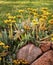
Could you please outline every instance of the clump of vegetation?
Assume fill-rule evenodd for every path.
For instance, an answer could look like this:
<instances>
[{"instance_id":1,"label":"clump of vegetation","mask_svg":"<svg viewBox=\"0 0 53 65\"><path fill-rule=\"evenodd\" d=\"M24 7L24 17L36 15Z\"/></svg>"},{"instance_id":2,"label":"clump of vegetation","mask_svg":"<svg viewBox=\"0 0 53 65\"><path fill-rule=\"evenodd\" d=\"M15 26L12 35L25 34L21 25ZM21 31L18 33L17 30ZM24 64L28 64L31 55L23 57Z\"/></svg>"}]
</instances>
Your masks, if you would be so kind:
<instances>
[{"instance_id":1,"label":"clump of vegetation","mask_svg":"<svg viewBox=\"0 0 53 65\"><path fill-rule=\"evenodd\" d=\"M1 52L0 59L0 64L2 59L4 63L8 62L8 60L11 65L12 65L13 59L16 59L16 55L17 50L18 50L23 46L30 42L36 45L39 45L39 41L43 40L41 39L46 39L47 38L51 41L53 41L53 14L47 9L49 8L44 8L36 9L32 8L29 8L25 9L20 9L18 10L18 14L14 15L10 14L12 13L7 13L4 18L4 20L0 23L4 23L0 26L0 49L1 47L0 54ZM9 52L3 56L2 55L3 53L7 53L5 52ZM18 63L17 60L16 61L16 63ZM22 63L22 62L18 62L20 63Z\"/></svg>"}]
</instances>

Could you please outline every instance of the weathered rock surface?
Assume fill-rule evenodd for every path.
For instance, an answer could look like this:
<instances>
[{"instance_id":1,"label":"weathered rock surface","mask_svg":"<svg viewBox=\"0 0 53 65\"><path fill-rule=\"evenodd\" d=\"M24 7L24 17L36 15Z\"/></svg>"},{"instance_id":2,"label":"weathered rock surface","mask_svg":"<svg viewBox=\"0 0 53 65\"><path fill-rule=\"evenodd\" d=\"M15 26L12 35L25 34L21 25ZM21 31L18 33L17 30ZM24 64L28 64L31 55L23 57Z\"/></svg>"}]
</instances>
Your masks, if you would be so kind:
<instances>
[{"instance_id":1,"label":"weathered rock surface","mask_svg":"<svg viewBox=\"0 0 53 65\"><path fill-rule=\"evenodd\" d=\"M34 61L31 65L53 65L53 50L50 50L48 51L41 56L41 57Z\"/></svg>"},{"instance_id":2,"label":"weathered rock surface","mask_svg":"<svg viewBox=\"0 0 53 65\"><path fill-rule=\"evenodd\" d=\"M22 47L19 51L18 53L17 51L17 59L24 59L28 61L30 63L34 61L38 56L42 54L42 53L41 49L32 44L27 44L26 46Z\"/></svg>"},{"instance_id":3,"label":"weathered rock surface","mask_svg":"<svg viewBox=\"0 0 53 65\"><path fill-rule=\"evenodd\" d=\"M47 41L42 41L40 47L43 52L45 52L49 50L51 46L51 42Z\"/></svg>"}]
</instances>

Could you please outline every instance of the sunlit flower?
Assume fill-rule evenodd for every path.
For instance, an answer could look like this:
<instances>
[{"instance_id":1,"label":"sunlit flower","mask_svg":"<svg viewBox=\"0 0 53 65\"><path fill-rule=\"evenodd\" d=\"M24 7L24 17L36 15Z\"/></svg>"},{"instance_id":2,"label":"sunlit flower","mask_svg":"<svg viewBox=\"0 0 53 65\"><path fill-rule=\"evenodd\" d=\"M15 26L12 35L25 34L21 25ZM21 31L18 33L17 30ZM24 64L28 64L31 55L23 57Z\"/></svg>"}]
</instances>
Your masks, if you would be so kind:
<instances>
[{"instance_id":1,"label":"sunlit flower","mask_svg":"<svg viewBox=\"0 0 53 65\"><path fill-rule=\"evenodd\" d=\"M42 16L43 19L48 19L48 17L43 15Z\"/></svg>"},{"instance_id":2,"label":"sunlit flower","mask_svg":"<svg viewBox=\"0 0 53 65\"><path fill-rule=\"evenodd\" d=\"M44 18L40 18L39 21L40 22L45 22L45 19Z\"/></svg>"},{"instance_id":3,"label":"sunlit flower","mask_svg":"<svg viewBox=\"0 0 53 65\"><path fill-rule=\"evenodd\" d=\"M10 22L14 23L17 21L13 20Z\"/></svg>"},{"instance_id":4,"label":"sunlit flower","mask_svg":"<svg viewBox=\"0 0 53 65\"><path fill-rule=\"evenodd\" d=\"M6 16L10 16L12 14L8 13L7 12Z\"/></svg>"},{"instance_id":5,"label":"sunlit flower","mask_svg":"<svg viewBox=\"0 0 53 65\"><path fill-rule=\"evenodd\" d=\"M27 10L32 11L32 8L27 8Z\"/></svg>"},{"instance_id":6,"label":"sunlit flower","mask_svg":"<svg viewBox=\"0 0 53 65\"><path fill-rule=\"evenodd\" d=\"M40 23L38 22L34 19L33 18L32 22L35 26L36 25Z\"/></svg>"},{"instance_id":7,"label":"sunlit flower","mask_svg":"<svg viewBox=\"0 0 53 65\"><path fill-rule=\"evenodd\" d=\"M47 11L49 9L45 7L43 7L42 6L41 11Z\"/></svg>"},{"instance_id":8,"label":"sunlit flower","mask_svg":"<svg viewBox=\"0 0 53 65\"><path fill-rule=\"evenodd\" d=\"M52 13L44 11L43 10L43 15L46 16L50 15Z\"/></svg>"},{"instance_id":9,"label":"sunlit flower","mask_svg":"<svg viewBox=\"0 0 53 65\"><path fill-rule=\"evenodd\" d=\"M17 17L15 16L11 16L11 15L7 17L10 19L15 19Z\"/></svg>"},{"instance_id":10,"label":"sunlit flower","mask_svg":"<svg viewBox=\"0 0 53 65\"><path fill-rule=\"evenodd\" d=\"M52 18L53 16L53 15L51 16Z\"/></svg>"},{"instance_id":11,"label":"sunlit flower","mask_svg":"<svg viewBox=\"0 0 53 65\"><path fill-rule=\"evenodd\" d=\"M38 16L38 13L34 13L33 11L34 16Z\"/></svg>"},{"instance_id":12,"label":"sunlit flower","mask_svg":"<svg viewBox=\"0 0 53 65\"><path fill-rule=\"evenodd\" d=\"M0 62L2 60L1 56L0 58Z\"/></svg>"},{"instance_id":13,"label":"sunlit flower","mask_svg":"<svg viewBox=\"0 0 53 65\"><path fill-rule=\"evenodd\" d=\"M0 46L4 46L5 44L4 43L0 41Z\"/></svg>"},{"instance_id":14,"label":"sunlit flower","mask_svg":"<svg viewBox=\"0 0 53 65\"><path fill-rule=\"evenodd\" d=\"M53 41L53 37L51 37L51 41Z\"/></svg>"},{"instance_id":15,"label":"sunlit flower","mask_svg":"<svg viewBox=\"0 0 53 65\"><path fill-rule=\"evenodd\" d=\"M13 63L16 64L17 64L17 60L13 60Z\"/></svg>"},{"instance_id":16,"label":"sunlit flower","mask_svg":"<svg viewBox=\"0 0 53 65\"><path fill-rule=\"evenodd\" d=\"M25 28L23 29L30 30L30 26L28 25L24 25L23 27Z\"/></svg>"},{"instance_id":17,"label":"sunlit flower","mask_svg":"<svg viewBox=\"0 0 53 65\"><path fill-rule=\"evenodd\" d=\"M8 20L4 20L4 23L7 23L5 24L10 23L15 23L16 21L12 19L13 20L10 19Z\"/></svg>"},{"instance_id":18,"label":"sunlit flower","mask_svg":"<svg viewBox=\"0 0 53 65\"><path fill-rule=\"evenodd\" d=\"M30 12L31 15L33 15L33 12Z\"/></svg>"},{"instance_id":19,"label":"sunlit flower","mask_svg":"<svg viewBox=\"0 0 53 65\"><path fill-rule=\"evenodd\" d=\"M20 62L19 60L17 64L20 64Z\"/></svg>"},{"instance_id":20,"label":"sunlit flower","mask_svg":"<svg viewBox=\"0 0 53 65\"><path fill-rule=\"evenodd\" d=\"M7 45L2 47L5 49L8 49L10 47Z\"/></svg>"},{"instance_id":21,"label":"sunlit flower","mask_svg":"<svg viewBox=\"0 0 53 65\"><path fill-rule=\"evenodd\" d=\"M17 15L17 18L22 18L22 16L21 15Z\"/></svg>"},{"instance_id":22,"label":"sunlit flower","mask_svg":"<svg viewBox=\"0 0 53 65\"><path fill-rule=\"evenodd\" d=\"M4 20L4 23L8 23L10 21L8 20Z\"/></svg>"},{"instance_id":23,"label":"sunlit flower","mask_svg":"<svg viewBox=\"0 0 53 65\"><path fill-rule=\"evenodd\" d=\"M52 19L48 21L48 23L53 25L53 19Z\"/></svg>"},{"instance_id":24,"label":"sunlit flower","mask_svg":"<svg viewBox=\"0 0 53 65\"><path fill-rule=\"evenodd\" d=\"M37 9L32 9L32 12L37 12Z\"/></svg>"},{"instance_id":25,"label":"sunlit flower","mask_svg":"<svg viewBox=\"0 0 53 65\"><path fill-rule=\"evenodd\" d=\"M24 10L20 10L17 12L22 13L24 12Z\"/></svg>"},{"instance_id":26,"label":"sunlit flower","mask_svg":"<svg viewBox=\"0 0 53 65\"><path fill-rule=\"evenodd\" d=\"M49 35L51 36L52 37L53 37L53 33Z\"/></svg>"}]
</instances>

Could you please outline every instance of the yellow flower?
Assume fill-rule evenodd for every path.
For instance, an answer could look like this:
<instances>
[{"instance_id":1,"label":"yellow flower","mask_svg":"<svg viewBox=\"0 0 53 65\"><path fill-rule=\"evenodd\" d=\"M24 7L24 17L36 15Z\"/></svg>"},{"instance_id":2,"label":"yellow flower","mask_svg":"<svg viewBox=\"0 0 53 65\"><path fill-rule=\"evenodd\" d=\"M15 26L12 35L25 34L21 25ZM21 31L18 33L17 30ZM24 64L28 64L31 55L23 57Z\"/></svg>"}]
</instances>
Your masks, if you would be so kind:
<instances>
[{"instance_id":1,"label":"yellow flower","mask_svg":"<svg viewBox=\"0 0 53 65\"><path fill-rule=\"evenodd\" d=\"M32 8L27 8L27 10L32 11Z\"/></svg>"},{"instance_id":2,"label":"yellow flower","mask_svg":"<svg viewBox=\"0 0 53 65\"><path fill-rule=\"evenodd\" d=\"M18 61L22 62L24 60L21 59Z\"/></svg>"},{"instance_id":3,"label":"yellow flower","mask_svg":"<svg viewBox=\"0 0 53 65\"><path fill-rule=\"evenodd\" d=\"M40 23L38 22L37 22L34 18L32 21L32 24L36 25Z\"/></svg>"},{"instance_id":4,"label":"yellow flower","mask_svg":"<svg viewBox=\"0 0 53 65\"><path fill-rule=\"evenodd\" d=\"M0 41L0 46L4 46L5 44L4 43Z\"/></svg>"},{"instance_id":5,"label":"yellow flower","mask_svg":"<svg viewBox=\"0 0 53 65\"><path fill-rule=\"evenodd\" d=\"M52 18L53 16L53 15L51 16Z\"/></svg>"},{"instance_id":6,"label":"yellow flower","mask_svg":"<svg viewBox=\"0 0 53 65\"><path fill-rule=\"evenodd\" d=\"M9 19L9 21L8 19L9 23L13 20Z\"/></svg>"},{"instance_id":7,"label":"yellow flower","mask_svg":"<svg viewBox=\"0 0 53 65\"><path fill-rule=\"evenodd\" d=\"M10 47L7 45L2 47L5 49L8 49Z\"/></svg>"},{"instance_id":8,"label":"yellow flower","mask_svg":"<svg viewBox=\"0 0 53 65\"><path fill-rule=\"evenodd\" d=\"M47 19L47 16L42 15L41 17L44 19Z\"/></svg>"},{"instance_id":9,"label":"yellow flower","mask_svg":"<svg viewBox=\"0 0 53 65\"><path fill-rule=\"evenodd\" d=\"M38 13L34 13L33 11L34 16L38 16Z\"/></svg>"},{"instance_id":10,"label":"yellow flower","mask_svg":"<svg viewBox=\"0 0 53 65\"><path fill-rule=\"evenodd\" d=\"M33 12L37 12L37 9L32 9Z\"/></svg>"},{"instance_id":11,"label":"yellow flower","mask_svg":"<svg viewBox=\"0 0 53 65\"><path fill-rule=\"evenodd\" d=\"M1 56L0 58L0 62L2 60Z\"/></svg>"},{"instance_id":12,"label":"yellow flower","mask_svg":"<svg viewBox=\"0 0 53 65\"><path fill-rule=\"evenodd\" d=\"M48 23L53 25L53 19L52 19L48 21Z\"/></svg>"},{"instance_id":13,"label":"yellow flower","mask_svg":"<svg viewBox=\"0 0 53 65\"><path fill-rule=\"evenodd\" d=\"M34 19L38 17L36 16L33 17Z\"/></svg>"},{"instance_id":14,"label":"yellow flower","mask_svg":"<svg viewBox=\"0 0 53 65\"><path fill-rule=\"evenodd\" d=\"M27 8L29 10L32 8Z\"/></svg>"},{"instance_id":15,"label":"yellow flower","mask_svg":"<svg viewBox=\"0 0 53 65\"><path fill-rule=\"evenodd\" d=\"M44 18L40 18L39 21L40 22L45 22L45 19Z\"/></svg>"},{"instance_id":16,"label":"yellow flower","mask_svg":"<svg viewBox=\"0 0 53 65\"><path fill-rule=\"evenodd\" d=\"M11 15L7 17L10 19L15 19L17 17L15 16L11 16Z\"/></svg>"},{"instance_id":17,"label":"yellow flower","mask_svg":"<svg viewBox=\"0 0 53 65\"><path fill-rule=\"evenodd\" d=\"M10 22L14 23L17 21L13 20Z\"/></svg>"},{"instance_id":18,"label":"yellow flower","mask_svg":"<svg viewBox=\"0 0 53 65\"><path fill-rule=\"evenodd\" d=\"M17 15L18 18L22 18L22 16L21 15Z\"/></svg>"},{"instance_id":19,"label":"yellow flower","mask_svg":"<svg viewBox=\"0 0 53 65\"><path fill-rule=\"evenodd\" d=\"M22 13L24 12L24 10L20 10L17 12Z\"/></svg>"},{"instance_id":20,"label":"yellow flower","mask_svg":"<svg viewBox=\"0 0 53 65\"><path fill-rule=\"evenodd\" d=\"M53 41L53 37L51 37L51 41Z\"/></svg>"},{"instance_id":21,"label":"yellow flower","mask_svg":"<svg viewBox=\"0 0 53 65\"><path fill-rule=\"evenodd\" d=\"M8 20L4 20L4 23L8 23L10 21Z\"/></svg>"},{"instance_id":22,"label":"yellow flower","mask_svg":"<svg viewBox=\"0 0 53 65\"><path fill-rule=\"evenodd\" d=\"M18 61L17 64L20 64L20 61Z\"/></svg>"},{"instance_id":23,"label":"yellow flower","mask_svg":"<svg viewBox=\"0 0 53 65\"><path fill-rule=\"evenodd\" d=\"M41 11L47 11L49 9L45 7L43 7L42 6Z\"/></svg>"},{"instance_id":24,"label":"yellow flower","mask_svg":"<svg viewBox=\"0 0 53 65\"><path fill-rule=\"evenodd\" d=\"M10 23L15 23L16 21L12 19L13 20L10 19L8 20L4 20L4 23L7 23L5 24Z\"/></svg>"},{"instance_id":25,"label":"yellow flower","mask_svg":"<svg viewBox=\"0 0 53 65\"><path fill-rule=\"evenodd\" d=\"M23 29L30 30L30 26L28 25L24 25L23 27L25 28Z\"/></svg>"},{"instance_id":26,"label":"yellow flower","mask_svg":"<svg viewBox=\"0 0 53 65\"><path fill-rule=\"evenodd\" d=\"M10 16L10 13L7 13L6 16Z\"/></svg>"},{"instance_id":27,"label":"yellow flower","mask_svg":"<svg viewBox=\"0 0 53 65\"><path fill-rule=\"evenodd\" d=\"M16 64L17 64L17 60L13 60L13 63Z\"/></svg>"},{"instance_id":28,"label":"yellow flower","mask_svg":"<svg viewBox=\"0 0 53 65\"><path fill-rule=\"evenodd\" d=\"M51 13L44 11L43 10L43 15L47 16L51 14Z\"/></svg>"},{"instance_id":29,"label":"yellow flower","mask_svg":"<svg viewBox=\"0 0 53 65\"><path fill-rule=\"evenodd\" d=\"M25 60L24 64L28 64L27 60L26 62Z\"/></svg>"},{"instance_id":30,"label":"yellow flower","mask_svg":"<svg viewBox=\"0 0 53 65\"><path fill-rule=\"evenodd\" d=\"M53 37L53 33L49 35L51 36L52 37Z\"/></svg>"},{"instance_id":31,"label":"yellow flower","mask_svg":"<svg viewBox=\"0 0 53 65\"><path fill-rule=\"evenodd\" d=\"M25 62L22 62L22 64L25 64Z\"/></svg>"}]
</instances>

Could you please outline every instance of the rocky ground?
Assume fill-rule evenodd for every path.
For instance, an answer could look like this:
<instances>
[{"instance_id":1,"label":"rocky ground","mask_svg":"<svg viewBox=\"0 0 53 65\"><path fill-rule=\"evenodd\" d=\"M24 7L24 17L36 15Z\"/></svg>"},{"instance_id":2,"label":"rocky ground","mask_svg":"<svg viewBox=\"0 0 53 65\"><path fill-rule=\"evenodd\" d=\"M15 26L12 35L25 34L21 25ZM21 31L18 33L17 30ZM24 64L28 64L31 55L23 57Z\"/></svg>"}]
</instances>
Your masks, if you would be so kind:
<instances>
[{"instance_id":1,"label":"rocky ground","mask_svg":"<svg viewBox=\"0 0 53 65\"><path fill-rule=\"evenodd\" d=\"M53 42L47 41L42 41L39 47L35 46L34 44L30 43L21 48L17 53L17 59L24 59L28 61L30 65L53 65Z\"/></svg>"}]
</instances>

